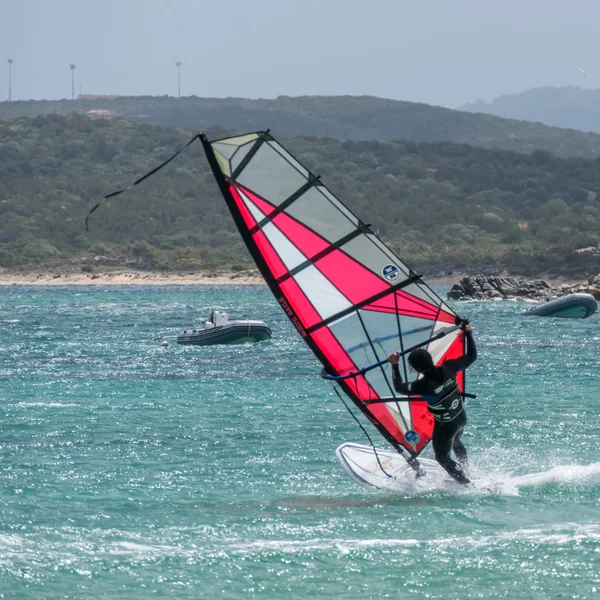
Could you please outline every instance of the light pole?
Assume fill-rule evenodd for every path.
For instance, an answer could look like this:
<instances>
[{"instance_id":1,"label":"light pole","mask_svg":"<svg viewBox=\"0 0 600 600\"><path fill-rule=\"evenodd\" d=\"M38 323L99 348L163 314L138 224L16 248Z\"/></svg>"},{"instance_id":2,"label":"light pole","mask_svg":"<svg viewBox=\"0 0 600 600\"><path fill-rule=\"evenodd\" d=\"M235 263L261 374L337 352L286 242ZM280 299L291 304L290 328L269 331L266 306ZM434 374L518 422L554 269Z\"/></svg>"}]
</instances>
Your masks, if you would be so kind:
<instances>
[{"instance_id":1,"label":"light pole","mask_svg":"<svg viewBox=\"0 0 600 600\"><path fill-rule=\"evenodd\" d=\"M176 64L176 65L178 69L178 98L180 98L180 73L181 61L177 61Z\"/></svg>"},{"instance_id":2,"label":"light pole","mask_svg":"<svg viewBox=\"0 0 600 600\"><path fill-rule=\"evenodd\" d=\"M72 74L71 78L72 88L72 100L74 100L74 73L76 66L75 64L70 64L70 69Z\"/></svg>"},{"instance_id":3,"label":"light pole","mask_svg":"<svg viewBox=\"0 0 600 600\"><path fill-rule=\"evenodd\" d=\"M10 58L8 59L9 79L8 99L9 103L11 100L11 82L12 66L13 60L14 59Z\"/></svg>"}]
</instances>

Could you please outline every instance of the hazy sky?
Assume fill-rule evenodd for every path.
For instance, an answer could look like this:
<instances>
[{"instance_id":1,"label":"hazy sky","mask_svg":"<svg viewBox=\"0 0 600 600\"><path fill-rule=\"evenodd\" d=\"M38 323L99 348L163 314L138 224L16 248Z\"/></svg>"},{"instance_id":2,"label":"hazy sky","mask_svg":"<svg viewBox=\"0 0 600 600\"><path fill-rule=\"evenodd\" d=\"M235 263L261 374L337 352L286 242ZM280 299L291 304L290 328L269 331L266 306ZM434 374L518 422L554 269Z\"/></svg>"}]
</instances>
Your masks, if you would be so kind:
<instances>
[{"instance_id":1,"label":"hazy sky","mask_svg":"<svg viewBox=\"0 0 600 600\"><path fill-rule=\"evenodd\" d=\"M181 61L181 95L224 97L272 98L281 95L371 95L453 107L482 98L487 101L502 94L519 92L532 87L574 85L591 88L600 88L600 1L594 0L213 0L0 0L0 95L8 99L8 58L12 58L12 99L54 99L71 97L70 63L75 63L75 91L86 93L129 95L177 95L177 60Z\"/></svg>"}]
</instances>

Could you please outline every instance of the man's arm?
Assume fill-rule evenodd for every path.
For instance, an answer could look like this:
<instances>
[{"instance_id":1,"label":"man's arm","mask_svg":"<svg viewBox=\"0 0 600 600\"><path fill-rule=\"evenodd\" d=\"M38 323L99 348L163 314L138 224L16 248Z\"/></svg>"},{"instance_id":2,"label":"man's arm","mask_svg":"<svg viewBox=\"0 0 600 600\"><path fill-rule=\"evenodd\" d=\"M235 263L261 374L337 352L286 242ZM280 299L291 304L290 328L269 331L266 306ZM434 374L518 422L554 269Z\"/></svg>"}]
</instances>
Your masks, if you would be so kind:
<instances>
[{"instance_id":1,"label":"man's arm","mask_svg":"<svg viewBox=\"0 0 600 600\"><path fill-rule=\"evenodd\" d=\"M451 359L444 362L443 365L456 373L463 370L470 366L477 358L477 351L476 344L471 331L471 326L468 322L464 328L466 340L466 354L456 359Z\"/></svg>"},{"instance_id":2,"label":"man's arm","mask_svg":"<svg viewBox=\"0 0 600 600\"><path fill-rule=\"evenodd\" d=\"M420 380L410 383L403 382L399 369L399 352L388 355L388 361L392 364L393 386L396 392L406 395L418 395L420 392Z\"/></svg>"},{"instance_id":3,"label":"man's arm","mask_svg":"<svg viewBox=\"0 0 600 600\"><path fill-rule=\"evenodd\" d=\"M395 391L402 394L408 395L410 394L411 384L403 382L401 376L398 363L392 363L393 384Z\"/></svg>"}]
</instances>

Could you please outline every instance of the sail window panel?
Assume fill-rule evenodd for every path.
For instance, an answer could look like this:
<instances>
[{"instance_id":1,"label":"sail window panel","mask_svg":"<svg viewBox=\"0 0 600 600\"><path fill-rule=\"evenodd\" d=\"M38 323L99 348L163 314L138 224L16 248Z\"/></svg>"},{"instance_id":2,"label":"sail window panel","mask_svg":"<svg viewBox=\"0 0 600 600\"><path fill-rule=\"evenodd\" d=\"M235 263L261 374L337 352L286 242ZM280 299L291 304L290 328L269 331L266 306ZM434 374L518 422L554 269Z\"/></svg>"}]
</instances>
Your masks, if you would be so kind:
<instances>
[{"instance_id":1,"label":"sail window panel","mask_svg":"<svg viewBox=\"0 0 600 600\"><path fill-rule=\"evenodd\" d=\"M306 183L307 178L297 170L268 144L262 144L237 178L238 182L274 205L277 206L293 194Z\"/></svg>"},{"instance_id":2,"label":"sail window panel","mask_svg":"<svg viewBox=\"0 0 600 600\"><path fill-rule=\"evenodd\" d=\"M355 371L355 366L337 340L328 328L322 328L312 334L313 341L318 347L336 372L340 374L346 374ZM359 377L347 379L345 384L357 398L366 399L376 397L376 393L370 386L364 377L358 376ZM383 405L374 405L370 407L371 412L382 412ZM392 429L397 427L392 423Z\"/></svg>"},{"instance_id":3,"label":"sail window panel","mask_svg":"<svg viewBox=\"0 0 600 600\"><path fill-rule=\"evenodd\" d=\"M314 231L322 237L332 243L338 240L356 229L355 223L346 218L336 207L326 200L318 187L313 187L306 192L287 208L285 213L294 218Z\"/></svg>"},{"instance_id":4,"label":"sail window panel","mask_svg":"<svg viewBox=\"0 0 600 600\"><path fill-rule=\"evenodd\" d=\"M393 398L394 396L391 367L389 365L383 367L383 370L380 368L372 370L365 374L365 378L378 397L383 398Z\"/></svg>"},{"instance_id":5,"label":"sail window panel","mask_svg":"<svg viewBox=\"0 0 600 600\"><path fill-rule=\"evenodd\" d=\"M320 187L321 192L326 199L334 206L349 220L354 223L355 227L359 225L359 219L347 208L324 186Z\"/></svg>"},{"instance_id":6,"label":"sail window panel","mask_svg":"<svg viewBox=\"0 0 600 600\"><path fill-rule=\"evenodd\" d=\"M368 234L363 234L345 244L341 249L367 268L373 272L383 280L386 281L383 277L383 269L390 264L394 264L399 270L399 276L397 280L387 282L391 285L398 283L409 276L409 270L404 264L398 261L392 263L376 244L373 243L374 235Z\"/></svg>"},{"instance_id":7,"label":"sail window panel","mask_svg":"<svg viewBox=\"0 0 600 600\"><path fill-rule=\"evenodd\" d=\"M377 352L377 357L375 362L398 350L405 350L426 341L432 337L435 322L425 319L386 313L379 313L365 310L361 312L366 331ZM403 373L405 380L410 381L417 377L414 373ZM398 320L399 321L402 339L399 338Z\"/></svg>"},{"instance_id":8,"label":"sail window panel","mask_svg":"<svg viewBox=\"0 0 600 600\"><path fill-rule=\"evenodd\" d=\"M402 262L399 257L394 254L391 249L386 246L377 236L371 234L371 240L374 245L379 248L382 254L386 256L386 258L389 262L397 264Z\"/></svg>"},{"instance_id":9,"label":"sail window panel","mask_svg":"<svg viewBox=\"0 0 600 600\"><path fill-rule=\"evenodd\" d=\"M306 257L274 224L268 223L263 229L264 234L271 244L288 270L292 269L306 261Z\"/></svg>"},{"instance_id":10,"label":"sail window panel","mask_svg":"<svg viewBox=\"0 0 600 600\"><path fill-rule=\"evenodd\" d=\"M400 316L400 320L402 335L402 347L397 347L396 350L403 349L405 350L421 344L430 339L436 332L437 322L429 320L406 316ZM406 374L406 378L409 382L416 378L416 373L410 372Z\"/></svg>"},{"instance_id":11,"label":"sail window panel","mask_svg":"<svg viewBox=\"0 0 600 600\"><path fill-rule=\"evenodd\" d=\"M387 351L375 341L375 352L368 338L370 336L374 341L377 336L382 337L394 337L396 342L387 340L389 348L398 348L398 339L395 315L375 314L371 320L371 326L367 336L357 313L353 313L329 325L330 329L346 352L357 369L367 366L385 358L392 350ZM375 369L365 375L371 386L379 397L390 397L394 395L391 385L391 370L387 383L381 369Z\"/></svg>"},{"instance_id":12,"label":"sail window panel","mask_svg":"<svg viewBox=\"0 0 600 600\"><path fill-rule=\"evenodd\" d=\"M307 179L309 178L309 171L303 166L286 150L277 142L271 139L268 143L273 149L289 163L299 172Z\"/></svg>"},{"instance_id":13,"label":"sail window panel","mask_svg":"<svg viewBox=\"0 0 600 600\"><path fill-rule=\"evenodd\" d=\"M329 329L324 327L314 332L311 336L313 340L327 359L336 372L340 374L347 374L356 371L356 366L349 357L345 350ZM349 385L364 383L364 379L361 377L347 379ZM363 387L368 394L373 395L373 391L365 385Z\"/></svg>"},{"instance_id":14,"label":"sail window panel","mask_svg":"<svg viewBox=\"0 0 600 600\"><path fill-rule=\"evenodd\" d=\"M359 368L371 364L376 360L356 311L335 321L329 325L329 328L354 363Z\"/></svg>"},{"instance_id":15,"label":"sail window panel","mask_svg":"<svg viewBox=\"0 0 600 600\"><path fill-rule=\"evenodd\" d=\"M235 172L238 167L253 147L255 146L256 142L251 143L240 146L232 157L230 161L231 167L231 171Z\"/></svg>"},{"instance_id":16,"label":"sail window panel","mask_svg":"<svg viewBox=\"0 0 600 600\"><path fill-rule=\"evenodd\" d=\"M295 276L295 280L324 320L327 318L352 306L348 299L335 288L331 282L324 277L320 271L313 266L309 266Z\"/></svg>"},{"instance_id":17,"label":"sail window panel","mask_svg":"<svg viewBox=\"0 0 600 600\"><path fill-rule=\"evenodd\" d=\"M406 349L426 341L432 337L436 323L433 321L389 313L360 310L362 324L357 317L342 319L331 324L330 328L342 345L359 368L367 366L383 359L393 352ZM401 368L401 372L405 381L411 381L417 378L414 372L407 372ZM398 321L402 335L402 342L399 336Z\"/></svg>"}]
</instances>

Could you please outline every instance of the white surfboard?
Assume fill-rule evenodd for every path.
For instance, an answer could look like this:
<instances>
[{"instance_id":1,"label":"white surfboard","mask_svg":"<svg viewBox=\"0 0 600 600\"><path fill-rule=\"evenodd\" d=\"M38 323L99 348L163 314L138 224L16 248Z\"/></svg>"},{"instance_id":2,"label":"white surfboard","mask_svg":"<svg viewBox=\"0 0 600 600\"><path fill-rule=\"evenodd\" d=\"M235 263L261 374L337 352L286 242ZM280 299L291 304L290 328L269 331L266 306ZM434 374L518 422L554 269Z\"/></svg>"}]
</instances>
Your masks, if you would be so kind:
<instances>
[{"instance_id":1,"label":"white surfboard","mask_svg":"<svg viewBox=\"0 0 600 600\"><path fill-rule=\"evenodd\" d=\"M383 489L387 489L392 485L400 480L406 480L407 483L414 484L422 478L416 478L416 472L399 453L380 449L374 449L370 446L353 443L345 443L336 448L336 455L346 473L359 484L365 487L373 487ZM426 473L446 474L436 462L428 459L419 459L419 462Z\"/></svg>"},{"instance_id":2,"label":"white surfboard","mask_svg":"<svg viewBox=\"0 0 600 600\"><path fill-rule=\"evenodd\" d=\"M379 449L374 449L370 446L353 443L345 443L336 448L336 455L345 472L356 482L362 486L408 493L431 491L475 490L490 493L501 493L503 488L502 482L494 480L488 477L474 478L470 486L463 486L450 477L435 460L423 458L418 459L425 476L416 478L416 472L398 452Z\"/></svg>"}]
</instances>

